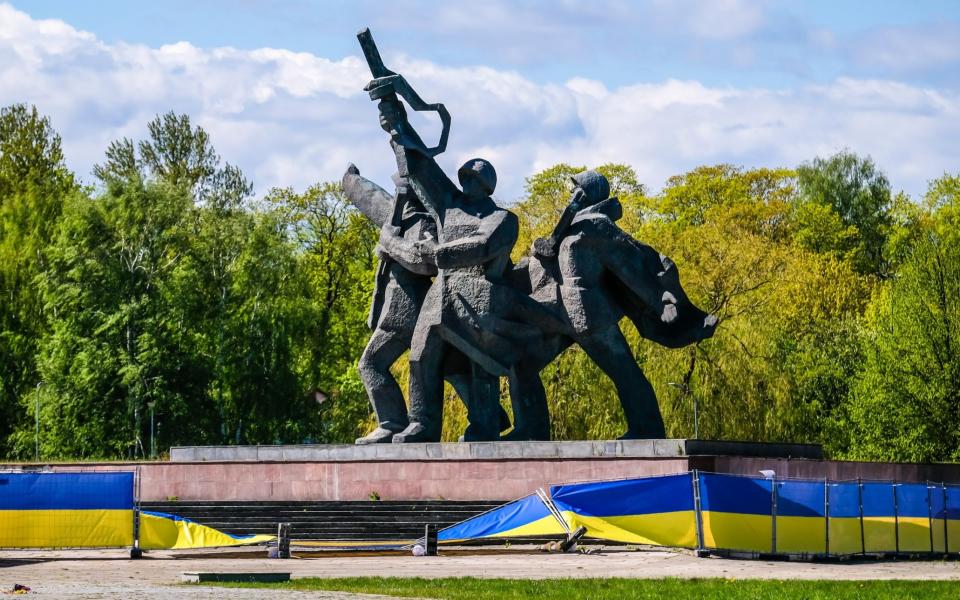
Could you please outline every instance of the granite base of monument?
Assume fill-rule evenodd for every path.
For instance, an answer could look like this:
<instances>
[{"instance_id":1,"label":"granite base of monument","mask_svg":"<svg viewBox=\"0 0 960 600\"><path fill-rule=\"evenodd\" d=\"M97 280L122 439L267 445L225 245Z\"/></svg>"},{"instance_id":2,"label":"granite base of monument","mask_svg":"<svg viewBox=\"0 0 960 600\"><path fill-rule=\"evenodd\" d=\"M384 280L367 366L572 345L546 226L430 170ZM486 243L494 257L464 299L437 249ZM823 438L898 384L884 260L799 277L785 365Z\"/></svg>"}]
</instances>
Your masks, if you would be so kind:
<instances>
[{"instance_id":1,"label":"granite base of monument","mask_svg":"<svg viewBox=\"0 0 960 600\"><path fill-rule=\"evenodd\" d=\"M744 456L768 458L798 458L819 459L823 457L822 446L810 444L769 443L683 439L658 439L652 440L553 441L432 443L351 445L310 445L200 446L174 447L170 450L170 462L245 461L345 461L398 460L431 461L546 459L674 458L700 456Z\"/></svg>"}]
</instances>

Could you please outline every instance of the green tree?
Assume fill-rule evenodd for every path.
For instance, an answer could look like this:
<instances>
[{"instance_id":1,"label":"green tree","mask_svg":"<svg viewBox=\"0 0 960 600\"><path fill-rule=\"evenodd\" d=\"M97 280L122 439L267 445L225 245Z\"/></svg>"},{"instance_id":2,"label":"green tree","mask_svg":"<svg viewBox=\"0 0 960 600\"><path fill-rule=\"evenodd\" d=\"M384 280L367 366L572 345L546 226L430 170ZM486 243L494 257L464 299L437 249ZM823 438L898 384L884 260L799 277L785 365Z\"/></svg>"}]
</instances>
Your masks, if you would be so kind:
<instances>
[{"instance_id":1,"label":"green tree","mask_svg":"<svg viewBox=\"0 0 960 600\"><path fill-rule=\"evenodd\" d=\"M865 361L845 410L846 455L856 459L924 462L960 459L960 282L960 242L930 230L913 248L896 277L875 296L868 312L863 340Z\"/></svg>"},{"instance_id":2,"label":"green tree","mask_svg":"<svg viewBox=\"0 0 960 600\"><path fill-rule=\"evenodd\" d=\"M849 256L859 273L884 277L889 275L889 265L884 253L891 224L890 212L892 201L890 183L870 157L862 158L851 152L845 150L825 159L817 158L797 168L799 191L796 220L799 228L798 241L810 249L819 252L830 251Z\"/></svg>"},{"instance_id":3,"label":"green tree","mask_svg":"<svg viewBox=\"0 0 960 600\"><path fill-rule=\"evenodd\" d=\"M299 362L305 388L317 390L327 399L319 407L320 428L317 433L319 441L348 443L364 433L370 422L370 407L356 371L357 362L370 333L366 323L374 277L375 251L379 231L346 201L339 183L315 184L300 194L289 188L271 190L265 201L281 213L297 250L299 271L306 277L309 290L310 308L308 333Z\"/></svg>"},{"instance_id":4,"label":"green tree","mask_svg":"<svg viewBox=\"0 0 960 600\"><path fill-rule=\"evenodd\" d=\"M37 341L47 331L47 319L37 286L37 279L42 277L48 265L48 242L55 234L65 197L78 192L72 175L65 166L59 135L54 131L48 118L41 116L35 107L18 104L0 109L0 455L9 452L8 439L15 426L26 418L31 411L25 410L18 401L24 394L33 393L40 382L35 364Z\"/></svg>"}]
</instances>

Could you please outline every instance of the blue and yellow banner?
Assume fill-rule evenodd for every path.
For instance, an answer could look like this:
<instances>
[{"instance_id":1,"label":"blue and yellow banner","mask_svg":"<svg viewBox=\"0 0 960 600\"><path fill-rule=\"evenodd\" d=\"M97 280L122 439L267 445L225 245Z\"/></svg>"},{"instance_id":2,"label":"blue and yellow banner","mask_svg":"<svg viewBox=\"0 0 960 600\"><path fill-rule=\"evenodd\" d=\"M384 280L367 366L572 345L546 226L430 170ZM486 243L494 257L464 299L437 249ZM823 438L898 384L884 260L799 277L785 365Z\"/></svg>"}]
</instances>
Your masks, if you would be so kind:
<instances>
[{"instance_id":1,"label":"blue and yellow banner","mask_svg":"<svg viewBox=\"0 0 960 600\"><path fill-rule=\"evenodd\" d=\"M777 480L776 513L776 527L775 552L791 554L807 554L818 555L827 553L826 490L824 481Z\"/></svg>"},{"instance_id":2,"label":"blue and yellow banner","mask_svg":"<svg viewBox=\"0 0 960 600\"><path fill-rule=\"evenodd\" d=\"M933 542L931 522L930 490L926 484L916 483L902 483L894 486L896 496L897 518L897 539L899 552L914 553L931 552L933 548Z\"/></svg>"},{"instance_id":3,"label":"blue and yellow banner","mask_svg":"<svg viewBox=\"0 0 960 600\"><path fill-rule=\"evenodd\" d=\"M772 481L732 475L701 473L699 477L702 523L705 548L768 553L772 551L773 529L772 494Z\"/></svg>"},{"instance_id":4,"label":"blue and yellow banner","mask_svg":"<svg viewBox=\"0 0 960 600\"><path fill-rule=\"evenodd\" d=\"M829 482L827 485L829 496L829 553L835 555L844 555L859 554L864 552L864 538L861 526L861 513L860 506L861 489L858 482Z\"/></svg>"},{"instance_id":5,"label":"blue and yellow banner","mask_svg":"<svg viewBox=\"0 0 960 600\"><path fill-rule=\"evenodd\" d=\"M572 530L584 526L588 537L630 543L675 547L695 548L697 544L696 527L696 514L694 510L692 473L646 478L561 485L551 487L551 498Z\"/></svg>"},{"instance_id":6,"label":"blue and yellow banner","mask_svg":"<svg viewBox=\"0 0 960 600\"><path fill-rule=\"evenodd\" d=\"M111 472L107 473L16 473L0 474L0 547L17 548L120 547L133 545L134 495L134 472Z\"/></svg>"},{"instance_id":7,"label":"blue and yellow banner","mask_svg":"<svg viewBox=\"0 0 960 600\"><path fill-rule=\"evenodd\" d=\"M536 494L532 494L461 522L438 532L438 542L449 543L488 538L510 538L565 534L565 530Z\"/></svg>"},{"instance_id":8,"label":"blue and yellow banner","mask_svg":"<svg viewBox=\"0 0 960 600\"><path fill-rule=\"evenodd\" d=\"M264 543L277 539L273 535L232 535L175 515L150 511L140 511L139 532L140 548L144 550L159 549L190 549L247 545Z\"/></svg>"}]
</instances>

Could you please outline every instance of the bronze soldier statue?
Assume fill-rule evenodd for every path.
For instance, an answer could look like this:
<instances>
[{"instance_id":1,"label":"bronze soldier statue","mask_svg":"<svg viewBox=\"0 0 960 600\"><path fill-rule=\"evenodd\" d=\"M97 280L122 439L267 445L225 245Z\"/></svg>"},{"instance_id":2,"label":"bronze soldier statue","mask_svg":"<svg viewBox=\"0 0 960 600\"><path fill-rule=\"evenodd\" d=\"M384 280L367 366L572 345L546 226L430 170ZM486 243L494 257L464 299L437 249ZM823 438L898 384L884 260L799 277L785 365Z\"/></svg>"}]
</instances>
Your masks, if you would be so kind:
<instances>
[{"instance_id":1,"label":"bronze soldier statue","mask_svg":"<svg viewBox=\"0 0 960 600\"><path fill-rule=\"evenodd\" d=\"M622 210L616 198L609 198L609 182L601 175L590 170L573 177L574 193L550 238L536 240L531 256L514 267L509 257L518 235L518 218L495 203L496 172L486 159L470 159L458 171L459 188L446 175L434 159L445 147L451 119L441 104L426 105L401 76L386 69L367 30L358 34L374 78L365 88L378 103L381 126L389 133L398 168L394 197L362 177L352 165L342 180L347 197L381 228L379 269L370 322L374 332L360 362L361 373L380 426L356 443L438 441L441 435L444 378L452 382L469 409L465 440L495 440L506 423L499 402L499 377L509 377L515 422L510 439L549 439L549 413L539 372L570 344L577 342L614 382L628 424L624 438L657 438L666 435L654 392L635 360L618 324L625 315L634 322L642 336L672 348L687 345L711 336L718 322L692 304L684 292L673 263L616 226ZM401 97L416 110L436 110L444 123L439 145L428 149L409 123ZM405 414L402 394L388 368L409 346L410 350L409 414Z\"/></svg>"}]
</instances>

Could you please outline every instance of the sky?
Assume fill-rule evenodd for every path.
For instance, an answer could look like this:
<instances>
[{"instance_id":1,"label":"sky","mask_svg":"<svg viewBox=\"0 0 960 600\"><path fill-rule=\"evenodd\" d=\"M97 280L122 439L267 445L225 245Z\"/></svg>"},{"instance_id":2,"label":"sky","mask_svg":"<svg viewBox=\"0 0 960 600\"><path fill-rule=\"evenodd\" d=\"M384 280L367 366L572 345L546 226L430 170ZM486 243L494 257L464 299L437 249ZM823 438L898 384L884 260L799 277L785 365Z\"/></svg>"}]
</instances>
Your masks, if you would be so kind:
<instances>
[{"instance_id":1,"label":"sky","mask_svg":"<svg viewBox=\"0 0 960 600\"><path fill-rule=\"evenodd\" d=\"M453 118L449 147L438 159L451 175L469 157L487 157L500 175L496 196L507 204L522 197L525 177L559 162L591 166L609 162L629 163L652 191L661 188L667 178L705 164L729 163L746 167L789 167L845 149L871 156L887 174L894 188L920 198L932 178L960 171L960 1L895 2L722 0L462 1L171 0L147 3L110 0L0 0L0 105L24 102L36 105L62 136L68 165L88 184L110 140L144 138L148 120L168 110L187 114L208 132L223 159L242 168L261 195L274 186L306 187L320 181L338 180L349 161L374 180L388 185L395 165L374 108L362 89L370 76L355 37L359 28L370 27L388 67L403 74L427 102L444 102ZM414 123L431 146L440 132L436 118L417 113Z\"/></svg>"}]
</instances>

